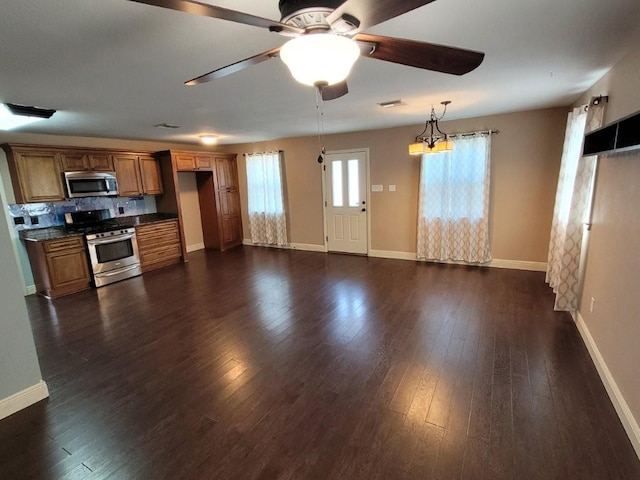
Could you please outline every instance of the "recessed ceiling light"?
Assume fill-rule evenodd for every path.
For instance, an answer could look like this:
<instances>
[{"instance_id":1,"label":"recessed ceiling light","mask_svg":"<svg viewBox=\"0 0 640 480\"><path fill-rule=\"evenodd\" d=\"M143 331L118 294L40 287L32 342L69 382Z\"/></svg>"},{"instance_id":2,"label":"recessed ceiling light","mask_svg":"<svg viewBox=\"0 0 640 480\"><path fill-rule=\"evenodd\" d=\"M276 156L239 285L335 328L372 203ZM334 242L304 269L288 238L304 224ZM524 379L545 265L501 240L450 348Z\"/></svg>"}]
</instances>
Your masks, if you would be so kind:
<instances>
[{"instance_id":1,"label":"recessed ceiling light","mask_svg":"<svg viewBox=\"0 0 640 480\"><path fill-rule=\"evenodd\" d=\"M215 135L207 134L205 135L201 135L199 136L201 143L205 144L206 145L212 145L216 143L219 136Z\"/></svg>"},{"instance_id":2,"label":"recessed ceiling light","mask_svg":"<svg viewBox=\"0 0 640 480\"><path fill-rule=\"evenodd\" d=\"M9 130L50 118L56 111L50 109L46 109L30 106L19 105L10 103L0 104L0 130Z\"/></svg>"},{"instance_id":3,"label":"recessed ceiling light","mask_svg":"<svg viewBox=\"0 0 640 480\"><path fill-rule=\"evenodd\" d=\"M407 104L403 103L401 99L396 99L398 100L387 101L378 103L378 105L384 108L391 108Z\"/></svg>"},{"instance_id":4,"label":"recessed ceiling light","mask_svg":"<svg viewBox=\"0 0 640 480\"><path fill-rule=\"evenodd\" d=\"M154 127L158 128L175 129L182 128L180 127L182 126L173 124L165 123L158 123L160 124L155 124Z\"/></svg>"}]
</instances>

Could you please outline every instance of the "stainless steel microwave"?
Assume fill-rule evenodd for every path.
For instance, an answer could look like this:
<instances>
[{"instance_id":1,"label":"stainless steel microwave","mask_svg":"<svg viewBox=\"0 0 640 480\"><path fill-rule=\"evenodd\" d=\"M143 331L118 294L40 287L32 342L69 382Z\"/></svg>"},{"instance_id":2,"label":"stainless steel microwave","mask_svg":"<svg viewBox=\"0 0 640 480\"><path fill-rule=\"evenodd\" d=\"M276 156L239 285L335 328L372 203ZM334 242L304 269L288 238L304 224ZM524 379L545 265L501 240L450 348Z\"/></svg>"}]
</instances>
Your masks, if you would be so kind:
<instances>
[{"instance_id":1,"label":"stainless steel microwave","mask_svg":"<svg viewBox=\"0 0 640 480\"><path fill-rule=\"evenodd\" d=\"M67 197L70 198L99 196L113 196L118 194L118 187L115 172L65 172L64 175Z\"/></svg>"}]
</instances>

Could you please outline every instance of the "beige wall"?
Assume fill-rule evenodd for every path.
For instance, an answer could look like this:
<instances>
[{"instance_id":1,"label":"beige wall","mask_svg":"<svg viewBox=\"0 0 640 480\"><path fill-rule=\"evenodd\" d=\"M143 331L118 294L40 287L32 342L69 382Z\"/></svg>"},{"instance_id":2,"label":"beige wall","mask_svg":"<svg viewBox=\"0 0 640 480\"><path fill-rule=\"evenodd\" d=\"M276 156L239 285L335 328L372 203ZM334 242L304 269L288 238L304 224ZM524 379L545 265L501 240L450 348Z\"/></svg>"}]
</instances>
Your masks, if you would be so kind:
<instances>
[{"instance_id":1,"label":"beige wall","mask_svg":"<svg viewBox=\"0 0 640 480\"><path fill-rule=\"evenodd\" d=\"M180 201L180 206L182 215L185 240L188 251L191 251L204 248L203 239L203 234L199 200L195 173L189 172L179 172L178 177Z\"/></svg>"},{"instance_id":2,"label":"beige wall","mask_svg":"<svg viewBox=\"0 0 640 480\"><path fill-rule=\"evenodd\" d=\"M640 240L640 216L637 209L640 204L640 156L637 151L620 156L600 157L597 175L592 226L587 254L583 292L580 303L580 313L613 378L637 423L640 418L640 377L638 373L640 362L640 350L637 345L640 338L640 297L637 292L640 281L640 255L637 250ZM640 95L637 90L640 83L640 45L633 50L584 96L583 101L593 95L608 94L610 98L606 111L606 124L640 110ZM640 456L640 438L636 438L635 445ZM589 311L591 298L595 298L594 311Z\"/></svg>"},{"instance_id":3,"label":"beige wall","mask_svg":"<svg viewBox=\"0 0 640 480\"><path fill-rule=\"evenodd\" d=\"M555 108L445 122L441 125L444 131L451 133L491 129L499 129L501 133L492 137L492 167L491 244L493 258L500 259L541 262L546 262L552 213L567 112L567 108ZM371 249L398 252L416 252L416 231L419 158L408 156L407 147L423 129L423 125L412 126L326 136L326 146L329 151L368 147L370 154L370 183L384 185L384 192L370 194ZM285 151L289 222L290 226L289 239L292 243L323 245L322 171L316 160L318 153L318 142L316 137L282 139L266 142L221 147L240 154L254 151L281 150ZM248 232L246 208L246 173L243 156L239 155L239 179L242 198L244 232ZM388 192L389 183L397 186L397 192Z\"/></svg>"}]
</instances>

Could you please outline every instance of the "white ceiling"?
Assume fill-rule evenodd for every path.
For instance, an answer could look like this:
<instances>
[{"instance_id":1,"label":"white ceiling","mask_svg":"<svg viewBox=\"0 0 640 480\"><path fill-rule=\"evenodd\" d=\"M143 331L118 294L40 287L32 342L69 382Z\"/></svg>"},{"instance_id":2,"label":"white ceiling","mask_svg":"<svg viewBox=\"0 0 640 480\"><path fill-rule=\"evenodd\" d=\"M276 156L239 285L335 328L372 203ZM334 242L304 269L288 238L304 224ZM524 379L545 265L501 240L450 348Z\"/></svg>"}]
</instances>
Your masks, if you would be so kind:
<instances>
[{"instance_id":1,"label":"white ceiling","mask_svg":"<svg viewBox=\"0 0 640 480\"><path fill-rule=\"evenodd\" d=\"M187 88L182 82L206 72L283 44L287 38L257 28L121 0L2 1L0 20L0 101L31 105L59 110L51 119L20 130L37 133L197 143L198 135L212 133L220 135L220 143L230 144L317 133L315 90L296 83L278 58L207 84ZM457 77L365 58L359 59L349 78L350 94L322 105L326 133L353 131L423 123L432 104L452 100L446 119L468 117L570 104L621 58L630 45L640 12L639 0L484 0L438 0L366 31L372 33L478 50L487 53L482 65L468 75ZM280 19L276 0L221 0L209 3L273 19ZM407 105L385 110L376 103L401 98ZM157 129L152 125L164 122L183 126L177 130Z\"/></svg>"}]
</instances>

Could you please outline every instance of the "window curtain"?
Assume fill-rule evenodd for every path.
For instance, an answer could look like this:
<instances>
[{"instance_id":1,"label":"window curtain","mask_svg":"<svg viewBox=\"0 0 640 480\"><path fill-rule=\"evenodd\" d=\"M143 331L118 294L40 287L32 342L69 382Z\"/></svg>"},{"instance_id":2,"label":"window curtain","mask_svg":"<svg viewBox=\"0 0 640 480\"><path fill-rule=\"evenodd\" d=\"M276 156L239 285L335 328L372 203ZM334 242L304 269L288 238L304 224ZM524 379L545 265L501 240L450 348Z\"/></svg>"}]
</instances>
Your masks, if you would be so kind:
<instances>
[{"instance_id":1,"label":"window curtain","mask_svg":"<svg viewBox=\"0 0 640 480\"><path fill-rule=\"evenodd\" d=\"M471 136L463 136L455 140L453 151L434 154L426 154L422 156L419 192L417 251L417 259L443 261L464 261L470 263L485 263L491 260L490 250L488 213L489 208L490 156L490 134L475 134Z\"/></svg>"},{"instance_id":2,"label":"window curtain","mask_svg":"<svg viewBox=\"0 0 640 480\"><path fill-rule=\"evenodd\" d=\"M587 220L589 214L592 189L597 156L581 157L582 147L585 132L601 127L604 110L604 104L591 105L588 110L583 107L573 109L568 116L550 237L546 281L553 289L556 296L554 309L560 311L573 311L577 310L580 263L584 224Z\"/></svg>"},{"instance_id":3,"label":"window curtain","mask_svg":"<svg viewBox=\"0 0 640 480\"><path fill-rule=\"evenodd\" d=\"M283 175L282 168L282 152L269 152L267 153L255 153L246 155L246 161L249 226L251 239L254 244L287 245L286 217L284 207Z\"/></svg>"}]
</instances>

